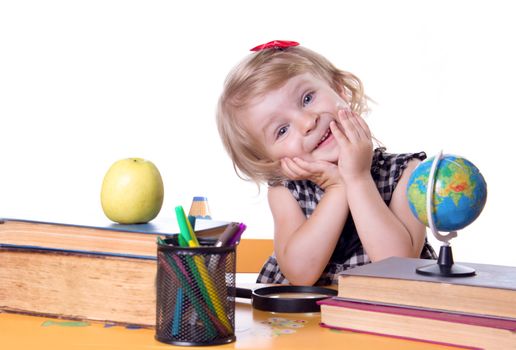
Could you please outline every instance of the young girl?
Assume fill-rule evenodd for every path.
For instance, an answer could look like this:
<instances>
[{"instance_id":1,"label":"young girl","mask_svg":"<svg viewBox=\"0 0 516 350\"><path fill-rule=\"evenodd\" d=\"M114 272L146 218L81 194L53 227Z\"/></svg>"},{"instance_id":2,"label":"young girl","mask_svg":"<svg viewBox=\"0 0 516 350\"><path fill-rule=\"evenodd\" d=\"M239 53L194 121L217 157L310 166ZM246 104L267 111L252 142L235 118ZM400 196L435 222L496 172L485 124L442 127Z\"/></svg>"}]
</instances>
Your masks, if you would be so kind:
<instances>
[{"instance_id":1,"label":"young girl","mask_svg":"<svg viewBox=\"0 0 516 350\"><path fill-rule=\"evenodd\" d=\"M370 130L361 115L368 109L361 81L352 74L338 69L321 55L290 41L274 41L254 48L252 53L230 72L219 100L217 119L219 133L240 177L260 183L268 183L268 199L274 222L274 255L268 259L258 277L258 283L288 283L298 285L328 284L336 283L339 271L392 256L436 258L435 253L426 240L425 228L410 212L406 196L406 185L412 171L426 156L423 152L411 154L388 154L383 147L374 149Z\"/></svg>"}]
</instances>

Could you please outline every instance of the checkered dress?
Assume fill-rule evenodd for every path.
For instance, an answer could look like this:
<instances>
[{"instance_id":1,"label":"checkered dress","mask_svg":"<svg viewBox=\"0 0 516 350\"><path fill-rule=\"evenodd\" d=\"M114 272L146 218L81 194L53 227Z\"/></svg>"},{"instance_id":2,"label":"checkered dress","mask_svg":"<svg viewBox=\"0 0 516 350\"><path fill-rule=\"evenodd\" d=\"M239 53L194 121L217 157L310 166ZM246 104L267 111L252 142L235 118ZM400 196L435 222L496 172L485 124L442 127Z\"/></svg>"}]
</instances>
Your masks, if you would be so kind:
<instances>
[{"instance_id":1,"label":"checkered dress","mask_svg":"<svg viewBox=\"0 0 516 350\"><path fill-rule=\"evenodd\" d=\"M316 284L321 285L336 284L338 275L342 271L357 266L366 264L371 262L361 243L351 215L349 215L335 249L328 264ZM394 190L408 162L414 158L423 160L427 157L424 152L408 154L394 154L386 153L384 148L378 148L374 151L372 163L371 174L384 201L388 206ZM287 181L282 184L288 188L298 202L306 217L310 217L324 193L320 187L307 180ZM271 255L265 263L257 279L257 283L266 283L285 284L289 283L280 270L278 263L274 255ZM437 259L435 252L426 239L420 257L427 259Z\"/></svg>"}]
</instances>

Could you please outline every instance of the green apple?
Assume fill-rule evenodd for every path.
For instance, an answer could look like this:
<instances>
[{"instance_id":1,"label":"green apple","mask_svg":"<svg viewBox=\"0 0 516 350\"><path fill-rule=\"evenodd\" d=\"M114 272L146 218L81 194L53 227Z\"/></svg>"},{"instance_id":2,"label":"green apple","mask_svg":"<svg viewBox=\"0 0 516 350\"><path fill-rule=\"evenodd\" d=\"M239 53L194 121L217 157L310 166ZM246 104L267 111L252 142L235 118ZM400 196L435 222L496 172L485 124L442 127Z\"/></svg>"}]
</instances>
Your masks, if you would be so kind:
<instances>
[{"instance_id":1,"label":"green apple","mask_svg":"<svg viewBox=\"0 0 516 350\"><path fill-rule=\"evenodd\" d=\"M162 206L164 195L164 188L162 179L159 171L155 165L150 161L139 158L120 159L110 167L103 180L101 192L101 202L104 213L112 221L123 224L128 224L147 223L156 217L160 211Z\"/></svg>"}]
</instances>

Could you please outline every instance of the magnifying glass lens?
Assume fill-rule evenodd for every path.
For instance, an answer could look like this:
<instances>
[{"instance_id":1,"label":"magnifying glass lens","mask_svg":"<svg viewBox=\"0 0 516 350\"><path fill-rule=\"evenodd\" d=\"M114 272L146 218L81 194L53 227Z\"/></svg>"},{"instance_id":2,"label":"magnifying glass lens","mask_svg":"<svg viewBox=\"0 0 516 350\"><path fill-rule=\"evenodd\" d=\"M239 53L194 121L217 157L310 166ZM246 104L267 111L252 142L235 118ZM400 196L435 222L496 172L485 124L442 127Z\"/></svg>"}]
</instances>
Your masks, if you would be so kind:
<instances>
[{"instance_id":1,"label":"magnifying glass lens","mask_svg":"<svg viewBox=\"0 0 516 350\"><path fill-rule=\"evenodd\" d=\"M328 295L327 294L323 294L304 292L298 292L294 293L290 292L284 292L280 293L276 293L267 295L267 297L272 298L293 299L306 299L321 298L328 297Z\"/></svg>"}]
</instances>

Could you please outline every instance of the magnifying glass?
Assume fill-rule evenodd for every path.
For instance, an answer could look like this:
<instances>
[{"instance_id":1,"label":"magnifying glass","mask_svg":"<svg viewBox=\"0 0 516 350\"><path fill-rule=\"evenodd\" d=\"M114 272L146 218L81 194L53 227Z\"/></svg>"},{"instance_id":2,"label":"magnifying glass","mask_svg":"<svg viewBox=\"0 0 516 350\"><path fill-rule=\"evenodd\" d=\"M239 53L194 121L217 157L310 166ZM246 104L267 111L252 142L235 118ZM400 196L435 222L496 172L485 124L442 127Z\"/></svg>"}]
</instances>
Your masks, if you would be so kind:
<instances>
[{"instance_id":1,"label":"magnifying glass","mask_svg":"<svg viewBox=\"0 0 516 350\"><path fill-rule=\"evenodd\" d=\"M259 310L272 312L289 313L297 313L320 312L320 307L316 302L337 295L337 290L323 287L313 286L270 286L268 287L263 287L252 290L236 287L236 297L250 299L253 307Z\"/></svg>"}]
</instances>

